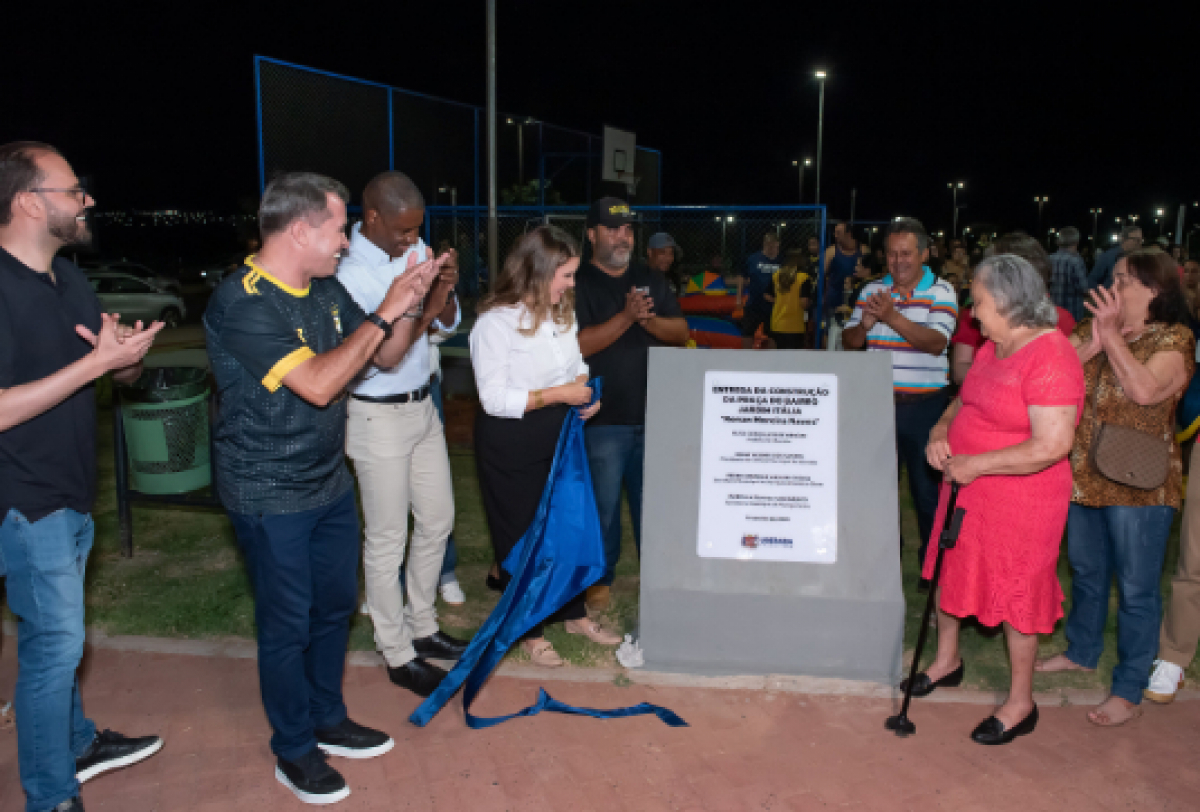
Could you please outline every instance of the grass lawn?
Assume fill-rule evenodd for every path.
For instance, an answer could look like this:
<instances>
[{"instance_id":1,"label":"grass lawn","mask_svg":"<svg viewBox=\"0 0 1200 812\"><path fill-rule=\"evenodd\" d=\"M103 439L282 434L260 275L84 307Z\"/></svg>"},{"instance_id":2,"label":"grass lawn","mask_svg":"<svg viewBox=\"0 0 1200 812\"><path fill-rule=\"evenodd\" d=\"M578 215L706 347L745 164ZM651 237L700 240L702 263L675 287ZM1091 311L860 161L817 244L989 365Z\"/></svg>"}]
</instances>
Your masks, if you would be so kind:
<instances>
[{"instance_id":1,"label":"grass lawn","mask_svg":"<svg viewBox=\"0 0 1200 812\"><path fill-rule=\"evenodd\" d=\"M110 411L100 411L99 495L95 509L96 539L87 574L87 622L109 633L193 638L254 637L253 597L231 528L223 513L196 509L135 507L134 558L123 559L119 550L112 456ZM499 597L483 585L492 556L475 476L474 459L468 448L451 447L457 514L455 535L459 551L458 577L469 600L463 608L438 605L442 627L453 634L466 636L478 628ZM962 647L967 666L966 684L983 688L1005 688L1009 676L1003 636L973 626L963 626ZM636 619L638 592L637 558L626 513L623 552L607 622L624 632ZM1074 673L1037 676L1038 689L1106 686L1115 658L1116 597L1114 593L1106 637L1106 652L1095 675ZM575 666L615 665L612 651L564 632L558 623L546 631L560 653ZM915 547L909 547L902 558L907 602L906 647L913 647L926 595L916 593L917 572ZM352 623L350 647L365 650L373 649L370 619L356 614ZM902 507L906 539L917 538L915 514L902 486ZM1056 634L1043 638L1041 650L1046 655L1066 648L1061 622ZM1173 573L1178 550L1178 521L1172 532L1165 573ZM1064 553L1059 568L1065 594L1070 595L1070 578ZM1200 680L1200 660L1188 669L1189 681ZM1169 575L1163 577L1164 593L1169 589ZM933 659L931 644L926 659Z\"/></svg>"}]
</instances>

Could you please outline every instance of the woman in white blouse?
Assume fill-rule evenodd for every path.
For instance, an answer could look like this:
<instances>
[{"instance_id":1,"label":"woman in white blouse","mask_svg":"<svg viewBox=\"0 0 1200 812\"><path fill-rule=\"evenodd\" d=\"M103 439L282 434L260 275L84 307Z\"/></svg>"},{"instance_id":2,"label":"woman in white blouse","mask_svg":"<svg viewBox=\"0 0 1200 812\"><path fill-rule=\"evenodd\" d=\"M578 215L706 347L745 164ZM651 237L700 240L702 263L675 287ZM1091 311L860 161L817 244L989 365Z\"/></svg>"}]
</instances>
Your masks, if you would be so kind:
<instances>
[{"instance_id":1,"label":"woman in white blouse","mask_svg":"<svg viewBox=\"0 0 1200 812\"><path fill-rule=\"evenodd\" d=\"M496 560L503 561L532 523L551 469L558 438L569 409L587 404L593 392L586 384L588 370L578 346L572 287L580 260L578 245L567 233L553 226L542 226L523 236L506 260L491 293L479 304L479 316L470 335L471 358L482 408L475 426L476 456L480 486ZM622 639L588 619L582 593L545 622L564 621L566 630L605 645L617 645ZM521 645L535 664L553 667L564 663L538 625L527 634ZM587 420L601 407L598 402L580 413ZM510 576L501 571L501 582L506 588Z\"/></svg>"}]
</instances>

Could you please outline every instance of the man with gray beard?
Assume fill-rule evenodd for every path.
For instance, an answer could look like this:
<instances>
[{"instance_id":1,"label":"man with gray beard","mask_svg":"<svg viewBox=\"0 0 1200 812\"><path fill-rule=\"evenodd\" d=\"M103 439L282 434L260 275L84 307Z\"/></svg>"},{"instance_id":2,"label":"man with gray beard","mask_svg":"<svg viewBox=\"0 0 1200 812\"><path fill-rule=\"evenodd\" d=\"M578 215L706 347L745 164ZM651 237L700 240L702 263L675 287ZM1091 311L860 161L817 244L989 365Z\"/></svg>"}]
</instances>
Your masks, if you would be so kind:
<instances>
[{"instance_id":1,"label":"man with gray beard","mask_svg":"<svg viewBox=\"0 0 1200 812\"><path fill-rule=\"evenodd\" d=\"M588 607L596 612L607 608L621 545L620 498L624 484L639 552L640 544L648 348L662 346L684 346L689 336L687 324L664 276L639 263L631 264L636 216L625 201L612 197L599 200L591 207L587 220L587 235L591 248L590 261L581 264L576 276L575 295L580 347L593 375L604 377L603 407L588 423L585 436L601 528L604 535L607 572L588 592Z\"/></svg>"}]
</instances>

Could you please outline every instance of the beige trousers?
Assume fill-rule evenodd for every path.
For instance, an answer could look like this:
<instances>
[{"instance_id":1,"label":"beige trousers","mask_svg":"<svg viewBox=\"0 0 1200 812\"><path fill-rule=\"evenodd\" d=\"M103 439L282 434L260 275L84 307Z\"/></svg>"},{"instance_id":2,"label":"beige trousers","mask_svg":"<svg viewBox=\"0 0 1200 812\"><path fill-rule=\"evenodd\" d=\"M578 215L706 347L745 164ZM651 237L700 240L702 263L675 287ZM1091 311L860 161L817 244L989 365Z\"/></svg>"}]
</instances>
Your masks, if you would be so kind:
<instances>
[{"instance_id":1,"label":"beige trousers","mask_svg":"<svg viewBox=\"0 0 1200 812\"><path fill-rule=\"evenodd\" d=\"M1193 445L1190 456L1188 484L1181 524L1180 547L1177 572L1172 581L1172 590L1161 628L1159 658L1187 669L1195 655L1200 634L1200 453L1200 441Z\"/></svg>"},{"instance_id":2,"label":"beige trousers","mask_svg":"<svg viewBox=\"0 0 1200 812\"><path fill-rule=\"evenodd\" d=\"M376 404L350 398L346 451L353 462L359 485L365 521L364 562L366 593L377 646L390 667L399 667L415 658L412 640L438 632L434 603L447 539L453 528L454 508L451 475L442 424L429 397L418 403ZM409 508L414 516L414 528L405 563ZM398 572L403 563L406 573L406 591L401 589ZM406 607L403 591L409 599Z\"/></svg>"}]
</instances>

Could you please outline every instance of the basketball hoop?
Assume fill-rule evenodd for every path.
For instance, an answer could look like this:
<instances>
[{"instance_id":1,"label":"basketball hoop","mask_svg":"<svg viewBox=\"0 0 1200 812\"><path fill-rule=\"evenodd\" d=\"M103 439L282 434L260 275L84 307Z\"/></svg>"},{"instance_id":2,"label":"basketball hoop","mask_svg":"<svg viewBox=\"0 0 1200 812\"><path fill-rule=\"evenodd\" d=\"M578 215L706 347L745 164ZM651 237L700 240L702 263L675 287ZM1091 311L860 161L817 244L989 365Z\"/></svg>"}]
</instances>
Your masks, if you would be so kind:
<instances>
[{"instance_id":1,"label":"basketball hoop","mask_svg":"<svg viewBox=\"0 0 1200 812\"><path fill-rule=\"evenodd\" d=\"M618 170L616 173L618 182L623 183L626 187L631 197L636 195L638 186L642 180L641 176L631 172Z\"/></svg>"}]
</instances>

